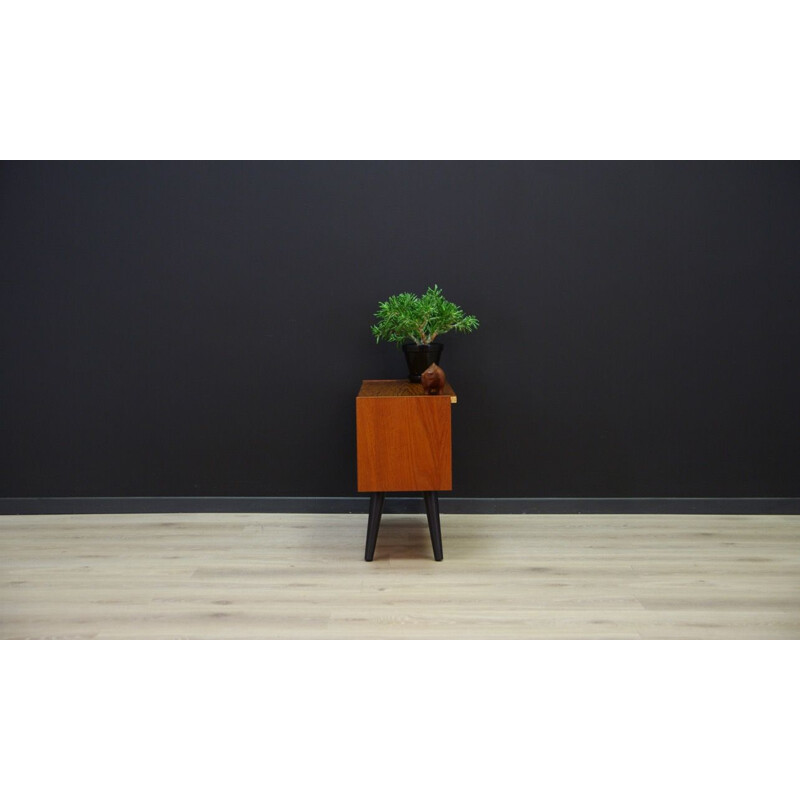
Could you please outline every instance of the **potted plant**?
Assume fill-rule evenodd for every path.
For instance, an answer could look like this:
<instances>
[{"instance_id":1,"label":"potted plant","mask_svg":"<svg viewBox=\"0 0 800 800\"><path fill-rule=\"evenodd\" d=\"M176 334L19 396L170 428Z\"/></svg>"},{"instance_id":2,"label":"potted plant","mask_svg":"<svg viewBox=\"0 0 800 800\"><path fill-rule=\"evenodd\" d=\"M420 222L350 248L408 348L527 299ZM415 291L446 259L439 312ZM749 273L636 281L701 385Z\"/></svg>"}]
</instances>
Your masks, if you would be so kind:
<instances>
[{"instance_id":1,"label":"potted plant","mask_svg":"<svg viewBox=\"0 0 800 800\"><path fill-rule=\"evenodd\" d=\"M377 342L383 340L395 343L404 350L408 364L410 381L419 383L421 374L433 363L439 363L443 346L441 342L433 342L438 336L451 330L467 333L475 330L480 325L476 317L465 315L460 307L445 299L437 284L420 297L412 293L403 293L389 297L386 301L380 303L375 316L379 321L370 328Z\"/></svg>"}]
</instances>

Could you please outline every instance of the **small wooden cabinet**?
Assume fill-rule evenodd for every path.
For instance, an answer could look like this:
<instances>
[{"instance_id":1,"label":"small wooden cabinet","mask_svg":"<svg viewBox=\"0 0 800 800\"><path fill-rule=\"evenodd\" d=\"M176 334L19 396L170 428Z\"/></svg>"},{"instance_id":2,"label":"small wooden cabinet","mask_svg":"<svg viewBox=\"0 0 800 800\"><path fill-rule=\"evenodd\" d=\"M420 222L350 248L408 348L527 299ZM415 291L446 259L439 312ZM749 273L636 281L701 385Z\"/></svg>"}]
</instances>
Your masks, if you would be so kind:
<instances>
[{"instance_id":1,"label":"small wooden cabinet","mask_svg":"<svg viewBox=\"0 0 800 800\"><path fill-rule=\"evenodd\" d=\"M435 558L442 561L442 550L438 503L438 492L452 490L451 407L458 399L448 383L440 395L425 395L421 385L404 380L365 380L356 398L358 491L371 493L371 498L365 557L368 562L373 559L385 494L389 492L423 492Z\"/></svg>"}]
</instances>

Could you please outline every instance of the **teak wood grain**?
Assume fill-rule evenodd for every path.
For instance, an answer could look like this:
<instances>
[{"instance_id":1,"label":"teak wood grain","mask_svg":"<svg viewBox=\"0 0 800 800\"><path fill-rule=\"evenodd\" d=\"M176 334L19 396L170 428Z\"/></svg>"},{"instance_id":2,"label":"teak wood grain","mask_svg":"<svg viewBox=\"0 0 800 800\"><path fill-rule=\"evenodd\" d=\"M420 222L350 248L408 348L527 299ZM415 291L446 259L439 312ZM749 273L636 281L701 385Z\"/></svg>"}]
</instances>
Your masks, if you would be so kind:
<instances>
[{"instance_id":1,"label":"teak wood grain","mask_svg":"<svg viewBox=\"0 0 800 800\"><path fill-rule=\"evenodd\" d=\"M426 396L421 383L412 383L407 380L364 380L361 386L358 397L403 397ZM448 396L452 404L457 403L457 396L448 381L439 396Z\"/></svg>"},{"instance_id":2,"label":"teak wood grain","mask_svg":"<svg viewBox=\"0 0 800 800\"><path fill-rule=\"evenodd\" d=\"M421 386L403 381L365 381L356 399L358 492L430 491L450 491L452 487L451 446L451 405L456 399L451 387L445 387L450 393L433 396L423 395Z\"/></svg>"}]
</instances>

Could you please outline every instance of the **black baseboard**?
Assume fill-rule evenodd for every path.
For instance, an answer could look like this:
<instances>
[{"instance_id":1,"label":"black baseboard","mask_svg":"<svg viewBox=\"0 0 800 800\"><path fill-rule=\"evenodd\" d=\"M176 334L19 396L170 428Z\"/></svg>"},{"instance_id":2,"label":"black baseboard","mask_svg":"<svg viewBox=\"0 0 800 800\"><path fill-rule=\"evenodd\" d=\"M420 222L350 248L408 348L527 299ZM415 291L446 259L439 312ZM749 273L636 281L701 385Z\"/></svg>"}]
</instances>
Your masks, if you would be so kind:
<instances>
[{"instance_id":1,"label":"black baseboard","mask_svg":"<svg viewBox=\"0 0 800 800\"><path fill-rule=\"evenodd\" d=\"M369 497L365 495L349 497L92 497L0 498L0 514L78 514L125 513L368 513ZM800 498L509 498L464 498L440 496L441 514L743 514L748 515L771 514L800 515ZM425 513L422 494L418 497L387 495L384 513Z\"/></svg>"}]
</instances>

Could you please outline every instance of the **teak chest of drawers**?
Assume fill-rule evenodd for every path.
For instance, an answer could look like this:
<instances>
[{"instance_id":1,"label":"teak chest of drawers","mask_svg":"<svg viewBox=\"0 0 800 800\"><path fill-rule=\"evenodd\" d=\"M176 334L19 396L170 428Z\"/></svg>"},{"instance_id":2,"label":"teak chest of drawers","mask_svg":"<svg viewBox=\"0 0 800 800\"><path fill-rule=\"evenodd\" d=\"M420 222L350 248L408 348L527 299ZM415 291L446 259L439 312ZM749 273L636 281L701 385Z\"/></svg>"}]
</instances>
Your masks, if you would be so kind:
<instances>
[{"instance_id":1,"label":"teak chest of drawers","mask_svg":"<svg viewBox=\"0 0 800 800\"><path fill-rule=\"evenodd\" d=\"M358 491L371 493L365 559L372 561L386 492L422 492L424 496L435 560L443 560L438 502L438 492L452 490L451 407L458 399L448 383L440 395L425 395L421 385L404 380L364 380L356 399Z\"/></svg>"}]
</instances>

